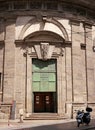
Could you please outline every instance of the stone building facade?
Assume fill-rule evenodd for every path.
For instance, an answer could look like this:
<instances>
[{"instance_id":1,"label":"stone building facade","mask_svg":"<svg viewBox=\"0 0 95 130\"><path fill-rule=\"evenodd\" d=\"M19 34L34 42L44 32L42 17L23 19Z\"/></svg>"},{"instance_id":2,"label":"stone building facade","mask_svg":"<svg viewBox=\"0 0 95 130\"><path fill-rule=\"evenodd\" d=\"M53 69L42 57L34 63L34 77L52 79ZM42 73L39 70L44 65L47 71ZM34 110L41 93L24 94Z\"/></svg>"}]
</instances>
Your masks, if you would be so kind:
<instances>
[{"instance_id":1,"label":"stone building facade","mask_svg":"<svg viewBox=\"0 0 95 130\"><path fill-rule=\"evenodd\" d=\"M23 111L24 118L45 118L43 119L52 118L61 118L74 118L75 116L74 111L77 109L85 109L87 105L93 108L92 117L95 116L95 48L95 13L94 6L95 4L91 5L91 1L88 0L84 1L79 0L77 4L72 0L68 0L68 2L64 0L55 0L51 1L47 0L35 0L37 1L29 0L23 0L19 1L15 0L0 0L0 112L1 118L7 118L9 114L11 119L19 118L19 112Z\"/></svg>"}]
</instances>

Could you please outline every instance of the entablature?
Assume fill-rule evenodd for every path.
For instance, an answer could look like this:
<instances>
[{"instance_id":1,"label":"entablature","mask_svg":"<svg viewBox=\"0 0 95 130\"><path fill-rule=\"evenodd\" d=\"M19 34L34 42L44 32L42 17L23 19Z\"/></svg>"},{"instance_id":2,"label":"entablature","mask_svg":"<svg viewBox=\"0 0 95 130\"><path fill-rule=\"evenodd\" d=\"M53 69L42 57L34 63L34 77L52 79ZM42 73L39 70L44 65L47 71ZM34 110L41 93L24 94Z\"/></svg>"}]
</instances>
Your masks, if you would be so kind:
<instances>
[{"instance_id":1,"label":"entablature","mask_svg":"<svg viewBox=\"0 0 95 130\"><path fill-rule=\"evenodd\" d=\"M4 14L4 18L6 13L6 17L8 16L7 13L8 11L10 14L11 15L23 15L27 14L27 12L31 15L31 13L28 12L31 12L32 10L32 14L37 14L35 11L42 11L49 12L49 15L54 15L58 13L59 17L61 13L61 17L74 17L74 16L78 18L79 19L86 19L93 20L91 19L95 20L95 7L92 5L91 7L85 2L83 4L82 0L81 2L78 1L77 3L74 1L73 0L70 2L63 0L60 1L56 0L52 1L48 0L45 1L41 0L35 0L37 1L33 0L32 1L30 0L24 0L20 1L16 0L8 0L10 1L6 0L7 1L3 0L0 4L0 13L1 11L0 15ZM91 3L88 4L91 5ZM70 16L68 15L71 14ZM94 8L90 8L92 7ZM25 12L23 11L27 11Z\"/></svg>"}]
</instances>

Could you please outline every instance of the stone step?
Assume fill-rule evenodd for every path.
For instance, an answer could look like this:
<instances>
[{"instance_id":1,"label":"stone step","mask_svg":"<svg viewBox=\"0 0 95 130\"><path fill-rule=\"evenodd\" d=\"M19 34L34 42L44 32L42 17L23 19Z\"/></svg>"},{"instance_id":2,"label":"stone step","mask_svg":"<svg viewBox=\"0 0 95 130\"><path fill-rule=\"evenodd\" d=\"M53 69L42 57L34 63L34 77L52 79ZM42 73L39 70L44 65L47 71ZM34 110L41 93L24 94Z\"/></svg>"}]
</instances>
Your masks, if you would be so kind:
<instances>
[{"instance_id":1,"label":"stone step","mask_svg":"<svg viewBox=\"0 0 95 130\"><path fill-rule=\"evenodd\" d=\"M39 114L41 113L34 113L36 114L32 114L28 117L25 117L24 120L49 120L47 119L52 120L65 119L66 119L65 116L60 116L56 113L52 114L53 113L45 113Z\"/></svg>"}]
</instances>

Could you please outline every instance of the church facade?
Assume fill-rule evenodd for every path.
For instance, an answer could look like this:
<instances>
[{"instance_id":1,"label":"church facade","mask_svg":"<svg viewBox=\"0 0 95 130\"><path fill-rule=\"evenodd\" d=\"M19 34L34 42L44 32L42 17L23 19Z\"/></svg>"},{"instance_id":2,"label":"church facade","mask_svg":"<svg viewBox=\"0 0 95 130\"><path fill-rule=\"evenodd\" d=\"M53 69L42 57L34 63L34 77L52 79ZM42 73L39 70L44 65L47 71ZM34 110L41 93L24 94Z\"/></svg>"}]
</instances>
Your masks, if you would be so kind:
<instances>
[{"instance_id":1,"label":"church facade","mask_svg":"<svg viewBox=\"0 0 95 130\"><path fill-rule=\"evenodd\" d=\"M47 0L46 1L40 0L33 1L33 0L16 1L18 0L10 1L0 1L0 112L1 118L7 118L8 114L12 118L18 118L21 111L25 119L26 118L35 118L46 119L51 117L52 119L71 118L75 117L74 111L78 109L85 109L87 106L92 107L93 111L92 113L92 117L95 116L95 10L90 8L88 4L84 1L77 4L72 0L72 2L67 2L64 0L55 0L51 1Z\"/></svg>"}]
</instances>

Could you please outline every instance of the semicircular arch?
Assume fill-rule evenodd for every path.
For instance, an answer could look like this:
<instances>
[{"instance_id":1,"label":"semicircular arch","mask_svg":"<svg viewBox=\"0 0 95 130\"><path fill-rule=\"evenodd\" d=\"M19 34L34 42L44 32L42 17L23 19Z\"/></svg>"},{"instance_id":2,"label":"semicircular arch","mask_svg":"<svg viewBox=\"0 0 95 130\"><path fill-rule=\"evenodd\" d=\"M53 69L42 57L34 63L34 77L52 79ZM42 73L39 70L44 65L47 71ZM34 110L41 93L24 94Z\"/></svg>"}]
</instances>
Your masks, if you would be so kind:
<instances>
[{"instance_id":1,"label":"semicircular arch","mask_svg":"<svg viewBox=\"0 0 95 130\"><path fill-rule=\"evenodd\" d=\"M33 18L35 19L32 19L23 27L19 36L19 39L23 39L32 33L39 31L46 30L51 32L51 31L55 33L56 33L62 37L63 37L64 40L65 38L65 41L69 41L69 38L66 30L64 26L59 22L53 18L48 18L44 21L45 20L38 21L37 18Z\"/></svg>"},{"instance_id":2,"label":"semicircular arch","mask_svg":"<svg viewBox=\"0 0 95 130\"><path fill-rule=\"evenodd\" d=\"M43 30L41 31L37 31L28 35L28 36L24 38L24 41L36 41L47 42L51 43L50 42L54 43L52 42L61 42L62 43L66 40L58 34L51 31Z\"/></svg>"}]
</instances>

